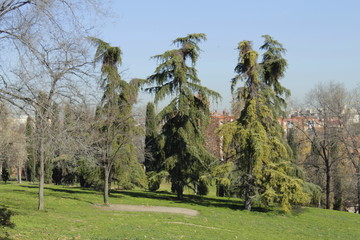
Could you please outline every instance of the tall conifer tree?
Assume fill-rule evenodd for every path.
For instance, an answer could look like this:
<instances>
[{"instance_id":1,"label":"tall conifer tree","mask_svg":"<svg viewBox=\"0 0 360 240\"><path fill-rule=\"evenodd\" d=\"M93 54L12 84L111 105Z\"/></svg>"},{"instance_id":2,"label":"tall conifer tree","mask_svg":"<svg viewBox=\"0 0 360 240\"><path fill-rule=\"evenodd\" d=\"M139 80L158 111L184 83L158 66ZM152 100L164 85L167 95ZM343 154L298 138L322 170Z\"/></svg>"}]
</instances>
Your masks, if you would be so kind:
<instances>
[{"instance_id":1,"label":"tall conifer tree","mask_svg":"<svg viewBox=\"0 0 360 240\"><path fill-rule=\"evenodd\" d=\"M155 93L155 103L169 96L173 97L170 103L158 115L159 119L163 124L161 133L163 138L164 164L166 169L169 173L172 185L172 189L177 193L178 198L182 199L184 186L195 187L199 184L201 175L207 170L214 157L205 150L204 145L204 130L208 124L210 115L208 97L220 98L218 93L200 85L200 80L197 75L197 71L195 67L196 62L199 56L200 49L198 45L199 42L206 40L206 35L202 33L198 34L193 34L174 40L173 44L178 46L178 48L153 57L160 62L159 66L155 69L155 73L148 78L150 84L156 85L146 89L151 93Z\"/></svg>"},{"instance_id":2,"label":"tall conifer tree","mask_svg":"<svg viewBox=\"0 0 360 240\"><path fill-rule=\"evenodd\" d=\"M108 197L110 186L111 174L115 167L138 166L135 149L132 137L137 133L136 122L132 115L132 106L136 101L140 82L136 79L128 83L120 78L118 71L118 67L121 63L121 51L119 47L113 47L109 44L97 38L89 38L97 46L97 50L95 56L95 62L102 62L102 67L101 86L104 91L101 103L97 111L97 118L99 119L100 139L97 143L99 160L104 172L104 203L108 205L109 201ZM124 168L119 171L124 173ZM121 164L119 163L121 159Z\"/></svg>"},{"instance_id":3,"label":"tall conifer tree","mask_svg":"<svg viewBox=\"0 0 360 240\"><path fill-rule=\"evenodd\" d=\"M145 154L144 158L145 160L144 164L146 169L146 173L148 178L148 187L150 191L156 191L160 186L162 179L168 174L164 170L164 165L160 143L160 136L158 130L158 122L156 117L155 108L154 104L152 102L148 102L146 110L146 118L145 127L146 131L145 136Z\"/></svg>"},{"instance_id":4,"label":"tall conifer tree","mask_svg":"<svg viewBox=\"0 0 360 240\"><path fill-rule=\"evenodd\" d=\"M35 182L37 176L36 171L37 166L35 156L34 138L33 133L34 135L34 125L33 120L29 117L28 116L26 123L25 131L26 139L27 160L26 165L27 180L31 182Z\"/></svg>"},{"instance_id":5,"label":"tall conifer tree","mask_svg":"<svg viewBox=\"0 0 360 240\"><path fill-rule=\"evenodd\" d=\"M240 188L245 199L245 209L250 211L254 201L257 200L266 205L271 204L275 202L281 205L285 211L289 211L292 204L302 203L307 201L307 196L303 191L303 181L297 178L292 175L293 169L290 159L289 147L285 143L281 129L277 120L277 114L280 110L282 105L281 96L287 90L279 84L279 78L283 76L286 65L281 57L281 52L271 52L269 49L269 36L265 36L265 43L263 48L268 50L264 56L264 61L259 65L257 61L258 57L258 53L252 49L251 42L247 41L240 42L238 46L239 53L239 61L235 69L237 75L232 82L232 90L236 85L239 79L245 82L243 94L244 102L244 107L237 121L233 139L236 152L235 160L239 177ZM275 65L279 62L279 58L281 67Z\"/></svg>"},{"instance_id":6,"label":"tall conifer tree","mask_svg":"<svg viewBox=\"0 0 360 240\"><path fill-rule=\"evenodd\" d=\"M147 105L146 111L145 134L145 162L144 162L146 169L147 172L156 171L160 168L161 163L159 163L160 161L156 157L157 152L159 151L157 145L158 128L156 118L155 108L153 103L149 102Z\"/></svg>"},{"instance_id":7,"label":"tall conifer tree","mask_svg":"<svg viewBox=\"0 0 360 240\"><path fill-rule=\"evenodd\" d=\"M280 79L285 76L285 71L287 67L287 60L283 56L286 51L282 44L268 35L261 36L265 39L264 44L260 48L261 50L265 50L261 63L259 65L261 85L262 91L267 99L268 106L272 108L276 118L284 113L283 109L286 107L286 102L285 98L290 96L290 90L281 85Z\"/></svg>"}]
</instances>

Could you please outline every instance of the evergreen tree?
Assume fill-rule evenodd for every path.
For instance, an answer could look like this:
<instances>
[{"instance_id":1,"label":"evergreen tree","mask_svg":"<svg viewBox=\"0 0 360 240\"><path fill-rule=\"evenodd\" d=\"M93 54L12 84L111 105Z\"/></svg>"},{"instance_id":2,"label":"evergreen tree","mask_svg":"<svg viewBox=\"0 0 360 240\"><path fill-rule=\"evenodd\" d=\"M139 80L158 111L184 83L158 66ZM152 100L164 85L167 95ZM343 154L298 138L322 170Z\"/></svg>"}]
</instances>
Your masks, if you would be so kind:
<instances>
[{"instance_id":1,"label":"evergreen tree","mask_svg":"<svg viewBox=\"0 0 360 240\"><path fill-rule=\"evenodd\" d=\"M158 123L155 112L155 107L153 103L149 102L146 109L146 114L145 131L146 129L145 138L145 154L144 159L145 159L144 163L148 180L148 187L150 191L156 191L160 186L161 182L163 178L166 174L163 172L164 168L163 159L161 155L160 146L160 137L158 131Z\"/></svg>"},{"instance_id":2,"label":"evergreen tree","mask_svg":"<svg viewBox=\"0 0 360 240\"><path fill-rule=\"evenodd\" d=\"M10 169L9 165L7 161L4 161L2 164L2 170L1 175L2 179L5 183L6 184L8 180L9 182L10 178Z\"/></svg>"},{"instance_id":3,"label":"evergreen tree","mask_svg":"<svg viewBox=\"0 0 360 240\"><path fill-rule=\"evenodd\" d=\"M277 119L276 113L278 112L280 104L276 104L272 99L277 101L282 88L278 80L284 73L268 67L266 58L260 66L257 62L258 53L252 49L250 41L243 41L238 44L239 53L239 61L234 71L238 74L233 80L232 85L233 90L239 80L244 80L244 107L236 123L237 127L234 133L233 142L235 146L237 171L239 175L239 186L245 199L245 209L250 211L253 203L258 201L265 205L269 205L275 202L279 203L285 211L289 211L292 204L303 203L307 200L307 196L303 191L303 181L296 177L292 176L293 168L291 164L289 149L283 138L283 133ZM269 72L260 78L259 74L265 72ZM269 38L265 37L267 43ZM264 86L265 83L268 87Z\"/></svg>"},{"instance_id":4,"label":"evergreen tree","mask_svg":"<svg viewBox=\"0 0 360 240\"><path fill-rule=\"evenodd\" d=\"M10 210L6 207L4 206L0 206L0 239L6 240L11 238L10 237L9 233L6 230L6 228L14 228L15 226L15 225L11 220L11 216L15 215L14 214L14 212Z\"/></svg>"},{"instance_id":5,"label":"evergreen tree","mask_svg":"<svg viewBox=\"0 0 360 240\"><path fill-rule=\"evenodd\" d=\"M144 163L147 172L155 171L159 169L160 168L158 159L156 159L156 155L158 151L157 144L158 128L156 119L155 108L153 103L149 102L147 105L146 111L145 134L145 159Z\"/></svg>"},{"instance_id":6,"label":"evergreen tree","mask_svg":"<svg viewBox=\"0 0 360 240\"><path fill-rule=\"evenodd\" d=\"M287 136L287 142L292 151L292 158L295 163L299 162L298 161L298 143L296 139L296 132L294 128L290 128L288 131Z\"/></svg>"},{"instance_id":7,"label":"evergreen tree","mask_svg":"<svg viewBox=\"0 0 360 240\"><path fill-rule=\"evenodd\" d=\"M35 182L37 177L36 171L37 167L37 166L35 158L34 136L34 125L33 120L29 117L28 116L26 123L25 131L26 139L27 160L26 164L27 180L31 182Z\"/></svg>"},{"instance_id":8,"label":"evergreen tree","mask_svg":"<svg viewBox=\"0 0 360 240\"><path fill-rule=\"evenodd\" d=\"M81 187L95 187L100 186L101 177L99 177L98 171L88 148L91 147L92 141L91 134L93 129L94 117L93 110L90 110L86 104L75 104L69 101L64 104L62 108L63 118L63 124L61 124L59 130L63 133L59 141L59 156L53 159L54 164L53 175L54 182L56 182L54 176L57 173L57 182L68 184L72 184L77 180L79 180ZM97 180L95 185L94 179Z\"/></svg>"},{"instance_id":9,"label":"evergreen tree","mask_svg":"<svg viewBox=\"0 0 360 240\"><path fill-rule=\"evenodd\" d=\"M268 106L272 108L272 109L276 118L284 114L283 110L286 106L286 102L285 98L290 96L290 90L281 85L279 80L285 75L285 71L287 67L287 60L283 56L286 51L282 44L268 35L263 35L264 40L264 44L259 48L266 51L263 54L263 58L259 68L262 92L267 99Z\"/></svg>"},{"instance_id":10,"label":"evergreen tree","mask_svg":"<svg viewBox=\"0 0 360 240\"><path fill-rule=\"evenodd\" d=\"M129 83L121 79L118 71L118 67L121 63L121 51L119 47L113 47L101 40L96 38L89 38L98 47L95 56L95 62L102 62L102 67L101 86L104 92L101 103L97 110L97 118L99 119L100 139L98 144L100 163L103 168L104 174L104 203L108 205L109 201L108 197L111 180L111 175L114 171L114 167L124 167L135 164L139 168L140 164L137 162L135 148L132 139L133 135L138 133L139 129L135 127L136 122L132 115L132 106L136 101L140 80L133 80ZM118 163L121 159L122 163Z\"/></svg>"},{"instance_id":11,"label":"evergreen tree","mask_svg":"<svg viewBox=\"0 0 360 240\"><path fill-rule=\"evenodd\" d=\"M162 130L164 165L169 174L172 185L172 189L177 193L178 198L182 199L184 185L196 189L200 181L200 177L208 170L210 165L215 159L211 154L207 152L204 146L204 131L209 122L210 115L208 97L220 98L219 94L207 88L200 85L200 80L197 75L197 71L195 67L196 62L199 56L200 49L198 45L199 42L206 40L206 35L202 33L198 34L190 34L187 36L173 41L179 48L152 57L160 62L153 75L148 78L149 83L155 86L145 89L151 93L155 93L155 103L163 99L168 96L173 96L171 102L158 114L158 118L163 124ZM191 63L190 67L187 63Z\"/></svg>"}]
</instances>

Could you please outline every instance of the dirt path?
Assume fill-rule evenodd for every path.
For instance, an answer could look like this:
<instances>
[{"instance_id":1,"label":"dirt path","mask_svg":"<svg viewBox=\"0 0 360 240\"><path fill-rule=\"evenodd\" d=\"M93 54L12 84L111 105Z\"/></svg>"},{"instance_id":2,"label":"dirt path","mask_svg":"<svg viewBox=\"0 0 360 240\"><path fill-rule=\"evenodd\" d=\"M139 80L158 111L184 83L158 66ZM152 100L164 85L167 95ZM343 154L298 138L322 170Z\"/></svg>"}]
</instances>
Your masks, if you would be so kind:
<instances>
[{"instance_id":1,"label":"dirt path","mask_svg":"<svg viewBox=\"0 0 360 240\"><path fill-rule=\"evenodd\" d=\"M111 204L107 206L103 205L94 205L96 208L104 210L121 211L142 212L154 212L169 213L182 214L192 216L198 216L200 213L198 211L190 209L184 208L173 207L155 206L135 205L115 204Z\"/></svg>"}]
</instances>

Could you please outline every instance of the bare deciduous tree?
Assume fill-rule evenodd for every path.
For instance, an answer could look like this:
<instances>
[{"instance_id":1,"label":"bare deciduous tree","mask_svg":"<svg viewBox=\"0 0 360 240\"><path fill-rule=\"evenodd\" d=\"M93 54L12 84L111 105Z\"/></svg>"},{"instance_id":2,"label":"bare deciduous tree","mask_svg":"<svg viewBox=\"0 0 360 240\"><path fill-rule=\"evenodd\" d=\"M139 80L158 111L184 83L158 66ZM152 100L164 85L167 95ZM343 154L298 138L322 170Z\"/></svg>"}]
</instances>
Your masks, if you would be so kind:
<instances>
[{"instance_id":1,"label":"bare deciduous tree","mask_svg":"<svg viewBox=\"0 0 360 240\"><path fill-rule=\"evenodd\" d=\"M359 117L360 115L360 88L355 88L348 96L348 107L347 116L343 124L342 134L340 136L341 140L343 144L347 154L347 158L351 164L354 171L349 171L353 177L353 182L355 186L354 200L351 204L355 207L354 211L360 213L360 127Z\"/></svg>"},{"instance_id":2,"label":"bare deciduous tree","mask_svg":"<svg viewBox=\"0 0 360 240\"><path fill-rule=\"evenodd\" d=\"M340 84L332 82L328 84L320 84L313 89L308 95L307 104L315 113L316 117L309 118L307 131L301 129L310 143L312 147L311 153L305 163L305 167L308 173L313 172L315 177L320 178L314 183L324 186L325 184L325 206L328 210L331 207L332 199L334 177L336 174L338 164L345 159L345 155L341 148L341 142L339 137L341 133L346 116L345 112L346 108L346 89Z\"/></svg>"},{"instance_id":3,"label":"bare deciduous tree","mask_svg":"<svg viewBox=\"0 0 360 240\"><path fill-rule=\"evenodd\" d=\"M1 1L0 6L0 21L3 27L0 31L0 38L7 42L10 49L18 54L9 56L12 60L7 68L12 71L2 69L2 83L0 83L0 98L21 109L30 116L36 116L35 123L36 128L35 133L37 154L40 165L39 204L39 210L44 209L44 165L54 155L50 153L55 137L51 127L55 115L54 106L65 99L71 99L75 101L81 101L86 97L79 89L86 89L90 85L88 81L92 79L86 66L90 63L88 56L90 46L85 38L88 34L87 29L80 23L78 14L90 4L96 4L97 0L80 0L76 1L58 0L49 1L41 0L31 0L27 1Z\"/></svg>"},{"instance_id":4,"label":"bare deciduous tree","mask_svg":"<svg viewBox=\"0 0 360 240\"><path fill-rule=\"evenodd\" d=\"M16 170L17 178L18 182L21 183L22 175L21 176L23 166L26 159L25 139L24 132L24 123L17 117L12 113L9 110L5 104L1 103L0 108L0 134L1 138L0 143L0 154L1 152L0 166L2 166L2 163L5 162L7 167L12 170ZM1 168L0 172L2 172Z\"/></svg>"}]
</instances>

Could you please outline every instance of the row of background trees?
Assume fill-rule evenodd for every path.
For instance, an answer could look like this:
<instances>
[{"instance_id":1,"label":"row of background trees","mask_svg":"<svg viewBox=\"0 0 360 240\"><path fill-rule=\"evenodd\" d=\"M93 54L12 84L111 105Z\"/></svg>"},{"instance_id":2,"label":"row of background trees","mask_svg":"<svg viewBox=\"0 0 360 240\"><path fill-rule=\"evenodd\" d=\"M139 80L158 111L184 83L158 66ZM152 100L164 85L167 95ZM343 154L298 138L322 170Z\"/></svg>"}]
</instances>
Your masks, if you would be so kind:
<instances>
[{"instance_id":1,"label":"row of background trees","mask_svg":"<svg viewBox=\"0 0 360 240\"><path fill-rule=\"evenodd\" d=\"M292 205L305 204L311 200L317 202L323 189L325 193L325 207L341 205L345 198L346 172L356 170L358 202L360 198L359 162L356 131L357 127L348 123L344 102L338 102L336 106L321 105L320 92L312 94L314 99L308 101L323 114L323 128L305 132L300 126L287 133L288 141L278 120L285 110L285 100L290 92L279 83L288 65L283 57L285 50L281 44L266 34L261 48L264 52L262 61L258 62L258 52L252 49L251 42L245 41L238 44L239 58L235 68L236 75L232 82L232 88L237 97L236 106L237 120L219 129L227 155L226 162L218 160L205 149L205 132L210 120L210 100L219 101L220 95L214 91L202 86L195 67L200 52L199 43L206 40L206 34L192 34L172 41L177 48L153 57L160 62L153 75L146 79L122 80L118 70L121 63L121 49L96 38L89 38L90 33L77 16L92 6L97 9L98 1L3 1L0 15L2 44L8 46L2 56L13 56L12 61L2 61L2 82L0 86L0 97L3 103L1 130L5 140L1 143L3 180L8 178L10 166L25 166L27 181L39 181L39 210L44 209L44 184L52 182L59 184L72 184L79 182L81 186L103 188L105 204L109 202L108 194L113 182L121 188L145 187L147 183L150 190L157 190L163 178L169 179L178 198L183 198L184 187L188 187L198 194L206 194L208 186L214 182L228 194L235 194L245 199L245 208L249 211L254 203L264 205L280 204L284 210L290 210ZM135 120L137 114L133 109L140 87L154 94L156 103L170 97L170 103L156 115L153 104L148 104L145 127ZM16 109L30 116L23 126L6 127L12 115L6 113ZM337 127L332 126L334 117L342 118ZM101 71L94 70L92 64L101 62ZM145 159L146 175L141 165L143 155ZM239 80L245 83L243 87L235 88ZM9 54L10 50L17 52L16 56ZM338 115L328 115L336 109ZM145 132L145 144L140 138ZM304 150L310 143L311 151Z\"/></svg>"},{"instance_id":2,"label":"row of background trees","mask_svg":"<svg viewBox=\"0 0 360 240\"><path fill-rule=\"evenodd\" d=\"M319 84L308 93L302 110L298 111L308 125L307 129L299 124L294 124L292 128L288 131L288 141L293 150L295 159L298 164L304 168L308 180L321 187L323 193L323 198L319 205L323 205L327 208L332 208L340 210L348 208L359 212L360 200L359 163L359 139L359 112L360 108L359 89L347 90L342 84L333 82Z\"/></svg>"}]
</instances>

